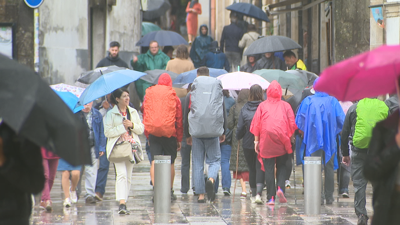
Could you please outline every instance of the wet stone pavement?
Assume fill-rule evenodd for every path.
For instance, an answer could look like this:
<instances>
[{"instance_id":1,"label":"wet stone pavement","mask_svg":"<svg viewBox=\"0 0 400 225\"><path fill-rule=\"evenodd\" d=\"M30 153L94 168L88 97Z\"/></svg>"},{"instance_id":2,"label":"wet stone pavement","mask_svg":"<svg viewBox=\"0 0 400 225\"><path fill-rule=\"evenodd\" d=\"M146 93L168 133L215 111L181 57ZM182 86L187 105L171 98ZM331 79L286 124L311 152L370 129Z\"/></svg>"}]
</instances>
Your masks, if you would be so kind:
<instances>
[{"instance_id":1,"label":"wet stone pavement","mask_svg":"<svg viewBox=\"0 0 400 225\"><path fill-rule=\"evenodd\" d=\"M320 216L304 216L304 200L302 182L301 166L296 167L296 176L292 173L291 181L292 189L286 189L286 196L288 203L283 204L277 203L272 207L265 204L261 205L252 204L249 196L245 199L240 199L241 187L237 182L235 196L224 196L220 187L215 201L211 203L197 203L197 199L190 190L188 194L180 194L180 168L181 160L179 153L175 165L176 173L174 189L178 199L171 203L171 213L167 215L154 215L154 207L151 199L153 193L149 174L150 166L147 159L134 167L132 181L132 186L127 204L130 215L118 215L118 204L115 200L115 172L111 163L104 200L95 204L86 204L83 198L85 191L81 193L78 203L69 208L62 207L63 193L61 189L61 173L57 172L54 185L51 194L53 205L53 212L47 212L39 208L40 196L36 196L36 204L31 219L31 224L81 224L94 225L127 224L203 224L221 225L226 224L271 224L290 225L313 224L357 224L357 218L354 212L354 190L351 182L349 187L350 193L350 198L336 198L332 205L322 205ZM372 215L371 199L372 195L372 187L368 184L367 193L367 208L369 215ZM231 191L233 195L234 181L232 180ZM335 184L335 195L337 192L337 184ZM297 182L294 187L294 178ZM84 190L84 181L81 186ZM250 189L247 183L247 190ZM263 199L265 199L265 190Z\"/></svg>"}]
</instances>

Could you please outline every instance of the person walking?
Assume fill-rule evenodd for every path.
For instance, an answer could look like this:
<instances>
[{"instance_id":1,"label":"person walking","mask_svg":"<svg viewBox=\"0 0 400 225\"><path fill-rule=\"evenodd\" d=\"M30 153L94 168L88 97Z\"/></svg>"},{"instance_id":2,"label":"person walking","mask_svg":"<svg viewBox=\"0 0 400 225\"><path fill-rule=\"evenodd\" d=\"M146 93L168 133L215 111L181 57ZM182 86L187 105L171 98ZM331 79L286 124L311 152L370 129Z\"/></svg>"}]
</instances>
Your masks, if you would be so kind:
<instances>
[{"instance_id":1,"label":"person walking","mask_svg":"<svg viewBox=\"0 0 400 225\"><path fill-rule=\"evenodd\" d=\"M58 156L42 147L41 150L43 161L44 174L45 178L45 183L44 188L42 192L41 200L40 204L40 208L47 210L48 212L52 211L52 203L51 199L50 194L54 181L58 165L59 158Z\"/></svg>"},{"instance_id":2,"label":"person walking","mask_svg":"<svg viewBox=\"0 0 400 225\"><path fill-rule=\"evenodd\" d=\"M62 171L62 179L61 183L64 194L64 197L63 206L67 208L71 207L73 203L74 204L77 203L78 199L77 190L78 182L80 178L81 170L82 166L74 166L65 161L64 159L60 158L58 164L57 171Z\"/></svg>"},{"instance_id":3,"label":"person walking","mask_svg":"<svg viewBox=\"0 0 400 225\"><path fill-rule=\"evenodd\" d=\"M251 73L255 71L256 69L256 67L255 67L258 56L256 55L251 55L247 56L247 63L243 65L240 67L240 71L245 72Z\"/></svg>"},{"instance_id":4,"label":"person walking","mask_svg":"<svg viewBox=\"0 0 400 225\"><path fill-rule=\"evenodd\" d=\"M212 201L215 199L215 183L221 162L221 158L220 143L224 142L225 138L225 128L226 116L224 109L222 86L221 82L215 78L209 77L209 69L205 67L200 67L197 71L197 76L192 85L192 90L185 100L185 104L189 107L185 109L184 126L184 131L187 138L187 144L192 146L193 179L196 194L199 194L198 203L205 203L205 193L207 192L208 199ZM205 184L204 180L204 163L209 163L208 178Z\"/></svg>"},{"instance_id":5,"label":"person walking","mask_svg":"<svg viewBox=\"0 0 400 225\"><path fill-rule=\"evenodd\" d=\"M128 68L128 64L119 57L119 52L120 46L119 42L115 41L112 41L109 45L109 55L101 60L96 66L96 68L101 67L106 67L114 65L116 66Z\"/></svg>"},{"instance_id":6,"label":"person walking","mask_svg":"<svg viewBox=\"0 0 400 225\"><path fill-rule=\"evenodd\" d=\"M220 45L221 49L226 55L230 64L233 69L230 70L232 71L237 71L237 67L240 66L242 50L239 46L239 42L242 38L244 33L242 29L237 25L237 17L235 13L236 12L231 12L230 16L231 24L226 26L224 26L221 37L220 41Z\"/></svg>"},{"instance_id":7,"label":"person walking","mask_svg":"<svg viewBox=\"0 0 400 225\"><path fill-rule=\"evenodd\" d=\"M246 161L242 145L238 145L239 139L236 138L236 135L232 135L232 149L230 157L231 161L229 168L233 173L233 179L239 179L242 189L241 198L247 198L246 182L250 181L249 180L249 170ZM248 101L250 93L249 89L243 89L239 92L236 104L231 107L228 117L228 121L227 125L228 129L232 130L232 133L235 134L237 133L238 122L240 113L243 107Z\"/></svg>"},{"instance_id":8,"label":"person walking","mask_svg":"<svg viewBox=\"0 0 400 225\"><path fill-rule=\"evenodd\" d=\"M338 149L337 138L342 129L345 117L344 113L337 99L322 92L315 91L315 94L307 97L302 101L296 116L296 123L303 138L303 142L305 145L305 156L317 156L321 157L321 162L323 166L325 177L324 188L321 189L321 205L323 205L325 200L327 205L332 204L334 200L333 196L334 188L334 159ZM314 82L314 86L319 81L318 77Z\"/></svg>"},{"instance_id":9,"label":"person walking","mask_svg":"<svg viewBox=\"0 0 400 225\"><path fill-rule=\"evenodd\" d=\"M266 53L257 61L255 66L256 70L265 69L278 69L283 70L285 71L287 67L286 66L282 60L277 57L274 56L274 53Z\"/></svg>"},{"instance_id":10,"label":"person walking","mask_svg":"<svg viewBox=\"0 0 400 225\"><path fill-rule=\"evenodd\" d=\"M129 107L129 92L125 89L119 88L112 92L111 96L111 100L114 106L110 111L108 111L104 119L104 134L107 138L106 153L109 160L114 163L116 174L116 183L115 185L116 199L119 203L119 214L128 214L129 212L126 207L126 202L127 202L131 185L132 170L134 165L132 161L133 156L129 159L124 158L121 160L117 160L113 161L112 158L117 155L118 152L113 152L119 145L121 150L124 146L128 145L130 151L132 148L132 152L137 151L137 148L133 149L136 144L141 148L140 140L138 135L142 134L144 130L144 126L141 121L137 111L133 108Z\"/></svg>"},{"instance_id":11,"label":"person walking","mask_svg":"<svg viewBox=\"0 0 400 225\"><path fill-rule=\"evenodd\" d=\"M92 165L85 165L85 188L86 192L85 199L86 203L96 203L96 194L95 192L97 175L98 171L99 163L99 157L103 156L106 150L106 139L104 135L103 117L99 111L92 106L94 102L89 102L91 103L86 104L82 110L83 113L86 120L89 136L89 142L91 149Z\"/></svg>"},{"instance_id":12,"label":"person walking","mask_svg":"<svg viewBox=\"0 0 400 225\"><path fill-rule=\"evenodd\" d=\"M388 106L382 101L378 99L373 99L365 98L350 107L345 118L341 136L342 138L341 148L343 157L343 163L347 165L351 165L351 169L353 184L355 191L354 202L355 212L358 218L358 225L368 225L368 217L366 207L366 193L367 181L363 174L363 168L372 134L372 130L376 123L387 118L389 110ZM349 145L351 148L351 155L350 157Z\"/></svg>"},{"instance_id":13,"label":"person walking","mask_svg":"<svg viewBox=\"0 0 400 225\"><path fill-rule=\"evenodd\" d=\"M181 188L180 190L182 194L187 194L188 190L189 191L190 187L193 189L193 184L194 184L193 180L193 176L191 176L190 176L190 171L191 151L191 146L187 144L186 139L185 132L183 132L183 136L181 144L181 148L180 152L181 156ZM188 108L185 101L186 97L187 96L180 98L182 109L182 115L185 115L185 109ZM188 96L191 90L191 84L189 84L187 90ZM182 121L184 121L184 116L182 116ZM192 182L190 182L190 177L192 177ZM192 186L189 185L192 183Z\"/></svg>"},{"instance_id":14,"label":"person walking","mask_svg":"<svg viewBox=\"0 0 400 225\"><path fill-rule=\"evenodd\" d=\"M286 203L287 201L284 195L285 191L286 161L292 151L292 147L291 142L294 142L294 133L297 128L293 111L288 103L281 100L282 96L282 89L280 85L277 81L272 81L267 90L267 100L263 102L258 106L250 127L250 132L255 136L254 144L255 150L262 159L262 168L264 168L265 174L265 179L267 187L267 205L275 205L275 195L278 195L280 203ZM275 164L276 166L276 178L277 184L275 187Z\"/></svg>"},{"instance_id":15,"label":"person walking","mask_svg":"<svg viewBox=\"0 0 400 225\"><path fill-rule=\"evenodd\" d=\"M228 60L226 56L220 49L218 46L218 42L217 41L213 41L210 45L210 50L204 57L201 64L203 66L210 67L208 68L224 69L228 72L230 72L230 65Z\"/></svg>"},{"instance_id":16,"label":"person walking","mask_svg":"<svg viewBox=\"0 0 400 225\"><path fill-rule=\"evenodd\" d=\"M201 66L204 56L210 51L210 46L212 41L213 43L213 39L212 37L208 35L208 29L207 25L201 25L199 29L199 31L200 35L196 37L192 44L190 51L190 57L195 67L195 68L199 68Z\"/></svg>"},{"instance_id":17,"label":"person walking","mask_svg":"<svg viewBox=\"0 0 400 225\"><path fill-rule=\"evenodd\" d=\"M288 70L294 70L298 69L307 71L307 69L303 61L302 60L297 58L295 54L295 53L290 50L286 51L285 52L283 55Z\"/></svg>"},{"instance_id":18,"label":"person walking","mask_svg":"<svg viewBox=\"0 0 400 225\"><path fill-rule=\"evenodd\" d=\"M149 50L145 53L138 56L133 56L133 58L130 62L133 69L142 72L149 70L154 70L156 69L165 70L168 62L171 60L165 53L163 53L160 49L157 41L151 41L149 45L150 46ZM147 88L154 85L150 83L141 79L135 80L135 86L140 99L143 103L143 98L145 94Z\"/></svg>"},{"instance_id":19,"label":"person walking","mask_svg":"<svg viewBox=\"0 0 400 225\"><path fill-rule=\"evenodd\" d=\"M202 14L202 9L201 4L197 1L199 0L193 0L188 2L186 9L187 16L186 21L187 30L188 36L188 41L190 45L194 40L197 34L198 20L198 15L201 14Z\"/></svg>"},{"instance_id":20,"label":"person walking","mask_svg":"<svg viewBox=\"0 0 400 225\"><path fill-rule=\"evenodd\" d=\"M169 71L173 72L177 74L180 74L184 72L190 71L195 69L193 62L189 59L189 53L187 47L184 45L179 45L176 51L176 58L173 60L168 61L168 62L166 66L166 70Z\"/></svg>"},{"instance_id":21,"label":"person walking","mask_svg":"<svg viewBox=\"0 0 400 225\"><path fill-rule=\"evenodd\" d=\"M256 84L250 87L249 101L245 103L243 107L240 111L239 119L238 120L236 134L236 139L238 140L242 139L242 144L244 156L249 170L249 182L251 190L252 195L251 200L253 203L262 204L262 199L261 199L263 187L264 187L265 173L261 169L261 164L258 158L258 154L255 150L254 145L254 135L250 131L251 124L255 113L257 109L260 104L264 99L262 87Z\"/></svg>"},{"instance_id":22,"label":"person walking","mask_svg":"<svg viewBox=\"0 0 400 225\"><path fill-rule=\"evenodd\" d=\"M0 200L0 224L11 224L26 225L30 224L30 217L32 213L32 194L37 194L44 189L45 179L40 147L29 140L14 132L8 124L0 119Z\"/></svg>"},{"instance_id":23,"label":"person walking","mask_svg":"<svg viewBox=\"0 0 400 225\"><path fill-rule=\"evenodd\" d=\"M253 24L249 24L247 28L247 33L245 33L237 45L244 50L242 51L245 52L248 47L256 40L257 40L260 35L260 34L256 32L256 26ZM246 65L248 61L248 57L243 57L241 63L241 65Z\"/></svg>"},{"instance_id":24,"label":"person walking","mask_svg":"<svg viewBox=\"0 0 400 225\"><path fill-rule=\"evenodd\" d=\"M143 103L143 121L145 128L145 134L149 141L150 151L152 156L159 155L167 155L171 156L171 200L177 200L173 189L173 185L175 174L174 164L177 155L177 151L180 151L183 134L182 115L182 111L180 99L176 96L176 92L172 88L172 82L171 78L167 73L163 73L159 78L158 85L148 88L146 92L145 100ZM151 179L153 186L157 185L154 179L154 158L152 158L150 171Z\"/></svg>"}]
</instances>

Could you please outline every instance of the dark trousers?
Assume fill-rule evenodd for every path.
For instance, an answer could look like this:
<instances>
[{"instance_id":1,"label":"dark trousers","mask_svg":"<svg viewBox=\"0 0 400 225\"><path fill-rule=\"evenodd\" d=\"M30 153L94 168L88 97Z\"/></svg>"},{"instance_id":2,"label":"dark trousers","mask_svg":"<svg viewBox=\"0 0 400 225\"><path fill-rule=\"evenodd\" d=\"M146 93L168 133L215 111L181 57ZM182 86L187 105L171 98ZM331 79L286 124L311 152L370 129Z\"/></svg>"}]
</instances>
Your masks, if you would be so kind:
<instances>
[{"instance_id":1,"label":"dark trousers","mask_svg":"<svg viewBox=\"0 0 400 225\"><path fill-rule=\"evenodd\" d=\"M249 184L251 189L255 189L257 188L256 184L258 183L262 183L263 185L265 178L265 174L261 169L261 164L257 158L257 154L254 149L244 149L244 154L249 170Z\"/></svg>"},{"instance_id":2,"label":"dark trousers","mask_svg":"<svg viewBox=\"0 0 400 225\"><path fill-rule=\"evenodd\" d=\"M181 187L180 191L183 193L187 193L189 191L190 187L190 171L191 151L191 146L186 144L186 138L183 138L180 154L181 154Z\"/></svg>"},{"instance_id":3,"label":"dark trousers","mask_svg":"<svg viewBox=\"0 0 400 225\"><path fill-rule=\"evenodd\" d=\"M97 175L95 192L99 192L102 195L104 195L105 191L106 184L107 182L107 178L109 170L109 162L105 153L103 156L99 157L99 167Z\"/></svg>"},{"instance_id":4,"label":"dark trousers","mask_svg":"<svg viewBox=\"0 0 400 225\"><path fill-rule=\"evenodd\" d=\"M263 158L264 167L265 171L265 178L267 189L267 199L270 200L273 196L275 200L276 192L277 188L275 182L275 163L276 165L276 174L277 186L280 187L283 192L285 192L285 179L287 175L286 168L286 164L288 156L289 158L288 154L286 154L281 156L272 158Z\"/></svg>"}]
</instances>

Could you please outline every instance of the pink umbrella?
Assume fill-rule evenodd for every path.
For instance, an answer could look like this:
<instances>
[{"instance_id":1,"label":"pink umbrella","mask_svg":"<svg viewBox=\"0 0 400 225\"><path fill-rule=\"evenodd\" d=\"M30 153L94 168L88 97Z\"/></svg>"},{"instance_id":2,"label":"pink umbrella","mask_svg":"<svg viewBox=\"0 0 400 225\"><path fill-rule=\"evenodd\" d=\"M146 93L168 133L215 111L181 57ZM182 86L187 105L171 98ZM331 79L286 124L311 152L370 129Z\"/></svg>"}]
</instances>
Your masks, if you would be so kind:
<instances>
[{"instance_id":1,"label":"pink umbrella","mask_svg":"<svg viewBox=\"0 0 400 225\"><path fill-rule=\"evenodd\" d=\"M375 97L383 94L392 93L396 93L396 88L395 83L400 75L400 45L390 46L385 45L373 50L355 56L329 67L323 71L315 87L315 90L327 93L342 101L353 101L362 99L368 97Z\"/></svg>"},{"instance_id":2,"label":"pink umbrella","mask_svg":"<svg viewBox=\"0 0 400 225\"><path fill-rule=\"evenodd\" d=\"M223 88L223 89L228 90L233 90L250 89L251 85L257 84L261 86L264 90L267 89L270 83L262 77L259 75L254 74L245 72L231 72L233 73L224 74L217 77L217 79L221 80Z\"/></svg>"}]
</instances>

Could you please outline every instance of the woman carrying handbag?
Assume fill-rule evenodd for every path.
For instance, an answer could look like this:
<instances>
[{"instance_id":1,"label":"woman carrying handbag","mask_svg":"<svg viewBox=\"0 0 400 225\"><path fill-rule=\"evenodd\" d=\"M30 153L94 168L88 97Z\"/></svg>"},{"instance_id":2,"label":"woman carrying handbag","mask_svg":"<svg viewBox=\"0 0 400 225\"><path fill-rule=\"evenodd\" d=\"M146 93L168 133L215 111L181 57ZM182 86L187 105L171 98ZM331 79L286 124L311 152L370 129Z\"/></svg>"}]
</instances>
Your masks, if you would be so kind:
<instances>
[{"instance_id":1,"label":"woman carrying handbag","mask_svg":"<svg viewBox=\"0 0 400 225\"><path fill-rule=\"evenodd\" d=\"M134 108L129 107L129 92L125 89L120 88L114 91L111 95L111 102L116 105L106 115L104 119L104 133L107 138L107 142L106 151L108 160L114 163L116 171L116 200L119 201L119 214L125 214L129 213L126 208L126 201L127 201L131 185L131 180L133 165L143 160L143 156L139 136L144 131L144 127L137 112Z\"/></svg>"}]
</instances>

